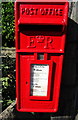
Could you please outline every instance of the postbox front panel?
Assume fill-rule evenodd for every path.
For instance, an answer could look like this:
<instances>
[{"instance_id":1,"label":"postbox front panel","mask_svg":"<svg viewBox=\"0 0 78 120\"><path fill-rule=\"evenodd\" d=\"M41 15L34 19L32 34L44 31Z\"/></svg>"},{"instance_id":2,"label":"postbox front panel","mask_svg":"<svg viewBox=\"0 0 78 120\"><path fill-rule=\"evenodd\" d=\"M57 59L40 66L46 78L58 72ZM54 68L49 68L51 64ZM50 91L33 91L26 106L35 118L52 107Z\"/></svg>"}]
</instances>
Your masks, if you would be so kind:
<instances>
[{"instance_id":1,"label":"postbox front panel","mask_svg":"<svg viewBox=\"0 0 78 120\"><path fill-rule=\"evenodd\" d=\"M20 86L18 86L18 91L17 95L18 99L18 110L23 111L43 112L56 112L58 108L58 99L59 95L58 92L60 88L60 80L62 68L62 65L63 55L49 54L48 53L47 60L36 60L35 55L34 53L28 54L21 53L17 55L18 60L18 64L20 64L20 66L18 68L18 73L20 73L19 78L17 84L21 83L20 84Z\"/></svg>"},{"instance_id":2,"label":"postbox front panel","mask_svg":"<svg viewBox=\"0 0 78 120\"><path fill-rule=\"evenodd\" d=\"M20 23L29 24L50 24L50 25L54 23L60 24L59 23L62 22L61 24L64 24L65 21L64 20L66 9L66 3L64 2L60 3L62 2L56 3L58 2L53 3L55 2L51 3L43 3L45 4L41 3L40 4L38 3L33 3L35 4L27 3L29 4L25 3L26 4L22 3L19 5L19 11L20 9L19 14L19 25Z\"/></svg>"},{"instance_id":3,"label":"postbox front panel","mask_svg":"<svg viewBox=\"0 0 78 120\"><path fill-rule=\"evenodd\" d=\"M54 4L50 5L46 4L48 5L42 5L34 4L36 5L25 4L21 4L20 7L20 19L23 19L23 17L26 18L30 17L35 18L33 17L37 18L35 17L40 18L41 16L41 19L44 18L46 19L46 14L49 18L50 17L54 18L54 15L57 19L57 15L59 18L61 15L61 19L64 14L64 4L60 5L52 5Z\"/></svg>"},{"instance_id":4,"label":"postbox front panel","mask_svg":"<svg viewBox=\"0 0 78 120\"><path fill-rule=\"evenodd\" d=\"M21 25L19 29L20 29L19 37L20 35L19 43L20 41L18 48L21 49L25 50L26 48L29 52L31 50L35 51L35 49L38 53L38 51L43 52L41 51L53 52L51 51L58 52L64 52L64 44L61 44L65 42L65 34L62 33L63 26L61 25L48 25L50 26L46 25L48 26L41 25L43 26L39 25L30 25L32 26L28 25L22 25L22 27Z\"/></svg>"},{"instance_id":5,"label":"postbox front panel","mask_svg":"<svg viewBox=\"0 0 78 120\"><path fill-rule=\"evenodd\" d=\"M27 2L16 2L15 5L15 16L16 24L15 22L16 28L16 88L17 106L17 110L27 112L56 112L58 109L59 96L60 92L60 88L62 72L62 68L63 60L66 35L68 6L68 2L52 2L48 3L48 2L41 3L33 2L35 3Z\"/></svg>"},{"instance_id":6,"label":"postbox front panel","mask_svg":"<svg viewBox=\"0 0 78 120\"><path fill-rule=\"evenodd\" d=\"M57 53L63 53L64 51L65 38L66 33L67 17L67 12L68 10L67 5L69 5L65 2L60 3L54 2L56 3L52 2L54 3L46 3L42 4L38 3L30 4L32 3L18 3L17 6L18 9L16 9L16 24L18 24L19 28L18 26L19 31L17 30L18 31L18 35L16 35L16 37L18 36L18 40L15 42L17 42L16 46L18 50L28 51L29 52L33 50L33 52L46 52L46 50L49 54L50 52Z\"/></svg>"}]
</instances>

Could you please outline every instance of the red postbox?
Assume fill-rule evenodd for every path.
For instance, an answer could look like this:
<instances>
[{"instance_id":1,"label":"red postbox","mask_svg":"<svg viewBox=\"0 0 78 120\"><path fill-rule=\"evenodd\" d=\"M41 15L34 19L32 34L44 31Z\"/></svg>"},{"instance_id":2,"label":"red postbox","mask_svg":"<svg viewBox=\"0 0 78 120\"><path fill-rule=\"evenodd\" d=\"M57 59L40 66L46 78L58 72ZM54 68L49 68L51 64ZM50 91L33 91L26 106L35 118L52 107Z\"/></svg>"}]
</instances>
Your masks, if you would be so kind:
<instances>
[{"instance_id":1,"label":"red postbox","mask_svg":"<svg viewBox=\"0 0 78 120\"><path fill-rule=\"evenodd\" d=\"M60 0L55 1L51 0L38 1L34 0L23 0L21 3L21 0L17 0L15 3L15 26L16 46L16 96L17 110L27 112L56 112L58 109L59 96L60 92L60 88L62 72L62 65L63 61L64 51L66 37L66 33L68 14L68 2L63 0L58 1Z\"/></svg>"}]
</instances>

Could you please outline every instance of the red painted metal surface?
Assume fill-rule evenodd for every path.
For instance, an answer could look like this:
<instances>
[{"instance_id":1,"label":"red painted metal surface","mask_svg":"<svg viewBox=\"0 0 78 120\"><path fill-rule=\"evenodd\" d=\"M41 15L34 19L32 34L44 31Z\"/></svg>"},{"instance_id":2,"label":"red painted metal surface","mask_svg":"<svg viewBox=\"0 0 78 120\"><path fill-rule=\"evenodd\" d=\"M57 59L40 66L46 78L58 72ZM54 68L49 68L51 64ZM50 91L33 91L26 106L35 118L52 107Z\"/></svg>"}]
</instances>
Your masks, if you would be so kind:
<instances>
[{"instance_id":1,"label":"red painted metal surface","mask_svg":"<svg viewBox=\"0 0 78 120\"><path fill-rule=\"evenodd\" d=\"M66 33L68 14L68 2L63 0L57 1L51 1L53 0L45 1L30 1L23 0L22 2L18 0L15 3L15 26L16 46L16 89L17 109L18 111L27 112L55 112L58 110L59 96L60 92L60 88L62 72L62 67L64 54L64 50L66 38ZM48 75L47 94L45 95L32 95L31 92L31 81L32 81L31 77L33 73L31 71L31 67L32 65L43 66L48 66L49 70ZM40 59L39 53L44 58ZM43 77L43 72L42 75ZM42 80L43 81L44 77Z\"/></svg>"}]
</instances>

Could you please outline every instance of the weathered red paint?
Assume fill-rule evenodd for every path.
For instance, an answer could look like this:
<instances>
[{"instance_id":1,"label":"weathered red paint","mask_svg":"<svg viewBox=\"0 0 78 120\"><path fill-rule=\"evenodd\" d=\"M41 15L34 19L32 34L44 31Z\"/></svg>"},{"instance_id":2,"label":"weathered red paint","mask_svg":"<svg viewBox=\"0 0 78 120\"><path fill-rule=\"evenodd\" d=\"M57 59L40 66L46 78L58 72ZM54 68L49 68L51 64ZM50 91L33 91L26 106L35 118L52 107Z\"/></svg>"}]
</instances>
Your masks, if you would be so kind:
<instances>
[{"instance_id":1,"label":"weathered red paint","mask_svg":"<svg viewBox=\"0 0 78 120\"><path fill-rule=\"evenodd\" d=\"M60 88L62 72L62 66L63 62L64 50L66 38L66 32L68 16L68 2L63 0L58 1L60 0L55 1L51 0L45 1L37 1L33 0L26 1L28 0L22 0L24 1L17 0L15 3L15 26L16 46L16 97L17 109L18 111L31 112L56 112L58 109L59 96L60 92ZM39 96L31 95L31 86L30 88L31 80L31 65L34 65L32 64L41 65L48 65L49 67L48 79L47 94L46 96ZM37 57L39 57L39 53L44 55L42 60L41 60Z\"/></svg>"}]
</instances>

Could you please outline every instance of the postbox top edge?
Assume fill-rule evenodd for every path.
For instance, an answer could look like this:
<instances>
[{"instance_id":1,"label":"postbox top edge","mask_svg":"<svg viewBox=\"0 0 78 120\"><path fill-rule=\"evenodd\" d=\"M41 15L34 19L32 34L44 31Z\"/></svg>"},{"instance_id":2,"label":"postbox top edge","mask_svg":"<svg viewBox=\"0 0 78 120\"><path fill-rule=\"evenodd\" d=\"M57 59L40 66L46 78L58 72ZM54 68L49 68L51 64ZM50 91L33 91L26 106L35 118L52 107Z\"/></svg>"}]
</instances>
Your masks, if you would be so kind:
<instances>
[{"instance_id":1,"label":"postbox top edge","mask_svg":"<svg viewBox=\"0 0 78 120\"><path fill-rule=\"evenodd\" d=\"M16 0L16 2L68 2L68 0Z\"/></svg>"}]
</instances>

